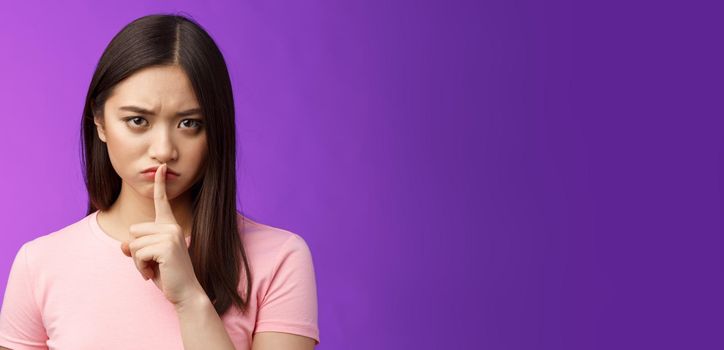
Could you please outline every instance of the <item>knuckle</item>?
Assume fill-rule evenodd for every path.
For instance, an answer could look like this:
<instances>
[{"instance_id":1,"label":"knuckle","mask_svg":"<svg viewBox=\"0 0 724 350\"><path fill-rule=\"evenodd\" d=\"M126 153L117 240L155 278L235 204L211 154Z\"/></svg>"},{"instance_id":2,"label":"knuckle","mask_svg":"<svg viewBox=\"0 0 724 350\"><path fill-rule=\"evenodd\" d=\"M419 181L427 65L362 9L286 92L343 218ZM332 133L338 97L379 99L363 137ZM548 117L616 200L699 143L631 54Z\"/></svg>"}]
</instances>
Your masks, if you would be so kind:
<instances>
[{"instance_id":1,"label":"knuckle","mask_svg":"<svg viewBox=\"0 0 724 350\"><path fill-rule=\"evenodd\" d=\"M169 224L170 226L170 231L174 233L177 233L181 231L181 229L180 225L176 224Z\"/></svg>"},{"instance_id":2,"label":"knuckle","mask_svg":"<svg viewBox=\"0 0 724 350\"><path fill-rule=\"evenodd\" d=\"M144 267L144 261L137 256L134 256L134 262L136 266L140 269Z\"/></svg>"},{"instance_id":3,"label":"knuckle","mask_svg":"<svg viewBox=\"0 0 724 350\"><path fill-rule=\"evenodd\" d=\"M179 239L177 234L175 233L168 233L166 237L169 242L173 245L175 245L179 243Z\"/></svg>"},{"instance_id":4,"label":"knuckle","mask_svg":"<svg viewBox=\"0 0 724 350\"><path fill-rule=\"evenodd\" d=\"M167 252L169 252L173 250L175 244L173 240L168 240L163 243L163 249Z\"/></svg>"},{"instance_id":5,"label":"knuckle","mask_svg":"<svg viewBox=\"0 0 724 350\"><path fill-rule=\"evenodd\" d=\"M138 248L138 241L134 240L128 244L129 251L130 251L132 255L134 255Z\"/></svg>"}]
</instances>

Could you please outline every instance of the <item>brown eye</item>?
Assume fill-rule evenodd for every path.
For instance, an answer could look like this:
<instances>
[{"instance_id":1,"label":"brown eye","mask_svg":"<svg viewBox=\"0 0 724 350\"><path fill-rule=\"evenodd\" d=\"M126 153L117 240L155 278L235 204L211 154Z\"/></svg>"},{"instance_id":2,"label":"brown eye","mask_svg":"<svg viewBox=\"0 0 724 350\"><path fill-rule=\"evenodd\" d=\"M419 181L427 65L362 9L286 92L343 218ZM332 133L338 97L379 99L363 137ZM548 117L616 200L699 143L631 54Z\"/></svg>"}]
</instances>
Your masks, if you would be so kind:
<instances>
[{"instance_id":1,"label":"brown eye","mask_svg":"<svg viewBox=\"0 0 724 350\"><path fill-rule=\"evenodd\" d=\"M194 128L201 128L202 124L203 123L199 120L195 119L186 119L182 121L182 125L183 124L186 122L192 122L192 125L196 125L198 126ZM186 124L187 126L189 125L187 124Z\"/></svg>"},{"instance_id":2,"label":"brown eye","mask_svg":"<svg viewBox=\"0 0 724 350\"><path fill-rule=\"evenodd\" d=\"M142 125L142 124L137 123L140 121L145 121L145 119L141 117L128 117L130 118L125 118L124 120L126 123L131 122L131 123L134 127L138 127Z\"/></svg>"}]
</instances>

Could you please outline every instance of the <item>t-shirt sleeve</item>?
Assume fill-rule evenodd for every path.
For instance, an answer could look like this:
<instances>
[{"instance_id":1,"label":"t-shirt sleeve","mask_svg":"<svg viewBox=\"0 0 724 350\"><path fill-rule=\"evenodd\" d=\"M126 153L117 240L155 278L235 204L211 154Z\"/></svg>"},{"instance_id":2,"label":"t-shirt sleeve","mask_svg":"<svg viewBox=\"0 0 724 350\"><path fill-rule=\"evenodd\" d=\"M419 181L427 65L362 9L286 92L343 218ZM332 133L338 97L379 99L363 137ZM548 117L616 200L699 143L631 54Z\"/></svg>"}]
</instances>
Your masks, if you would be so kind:
<instances>
[{"instance_id":1,"label":"t-shirt sleeve","mask_svg":"<svg viewBox=\"0 0 724 350\"><path fill-rule=\"evenodd\" d=\"M0 313L0 346L15 350L31 350L48 349L46 342L48 338L43 324L40 311L34 293L34 281L28 262L28 243L25 243L18 251L12 264L7 283Z\"/></svg>"},{"instance_id":2,"label":"t-shirt sleeve","mask_svg":"<svg viewBox=\"0 0 724 350\"><path fill-rule=\"evenodd\" d=\"M309 337L314 339L316 344L319 344L319 339L316 280L311 252L303 238L294 233L282 246L272 273L267 291L260 304L254 333L266 331L274 331L290 333Z\"/></svg>"}]
</instances>

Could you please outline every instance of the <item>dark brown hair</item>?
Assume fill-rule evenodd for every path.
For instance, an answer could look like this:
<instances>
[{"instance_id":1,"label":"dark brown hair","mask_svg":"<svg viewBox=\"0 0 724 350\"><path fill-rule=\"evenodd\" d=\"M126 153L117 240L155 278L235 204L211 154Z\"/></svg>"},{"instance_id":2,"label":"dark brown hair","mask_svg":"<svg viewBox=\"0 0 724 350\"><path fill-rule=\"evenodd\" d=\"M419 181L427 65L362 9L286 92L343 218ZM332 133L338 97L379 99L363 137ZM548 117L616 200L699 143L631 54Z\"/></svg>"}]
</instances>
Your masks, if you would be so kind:
<instances>
[{"instance_id":1,"label":"dark brown hair","mask_svg":"<svg viewBox=\"0 0 724 350\"><path fill-rule=\"evenodd\" d=\"M109 43L98 62L89 87L83 112L81 136L83 151L81 158L89 200L87 215L99 210L108 210L117 198L121 189L121 179L112 167L106 146L98 137L93 115L103 117L103 108L115 85L140 69L152 66L178 65L185 71L191 83L205 119L208 149L205 171L200 180L190 188L193 198L193 222L189 252L196 277L221 317L233 303L244 313L248 308L252 278L246 254L239 235L243 227L243 220L237 221L236 198L236 135L234 103L230 78L222 53L208 33L192 19L176 14L155 14L139 18L126 25ZM239 295L240 267L244 269L245 287L245 299Z\"/></svg>"}]
</instances>

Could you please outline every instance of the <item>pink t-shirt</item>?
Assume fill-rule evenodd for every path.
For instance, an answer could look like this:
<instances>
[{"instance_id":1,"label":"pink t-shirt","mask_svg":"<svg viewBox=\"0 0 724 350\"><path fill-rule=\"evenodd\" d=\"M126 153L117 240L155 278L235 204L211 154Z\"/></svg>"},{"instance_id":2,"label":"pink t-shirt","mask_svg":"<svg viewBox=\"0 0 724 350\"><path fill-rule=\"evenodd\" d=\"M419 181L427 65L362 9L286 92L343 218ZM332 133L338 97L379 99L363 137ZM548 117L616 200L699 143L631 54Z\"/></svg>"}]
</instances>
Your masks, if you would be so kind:
<instances>
[{"instance_id":1,"label":"pink t-shirt","mask_svg":"<svg viewBox=\"0 0 724 350\"><path fill-rule=\"evenodd\" d=\"M0 345L14 350L43 349L81 350L86 349L183 349L180 327L175 309L151 280L144 280L131 259L122 253L119 242L102 231L96 219L98 210L71 225L23 244L17 253L11 268L0 314ZM245 220L243 233L239 230L251 269L253 281L249 312L244 316L235 305L221 318L236 349L250 349L253 333L267 331L285 332L310 337L319 343L316 282L311 252L302 237L289 231L255 222L237 212L237 221ZM242 290L242 280L237 289Z\"/></svg>"}]
</instances>

